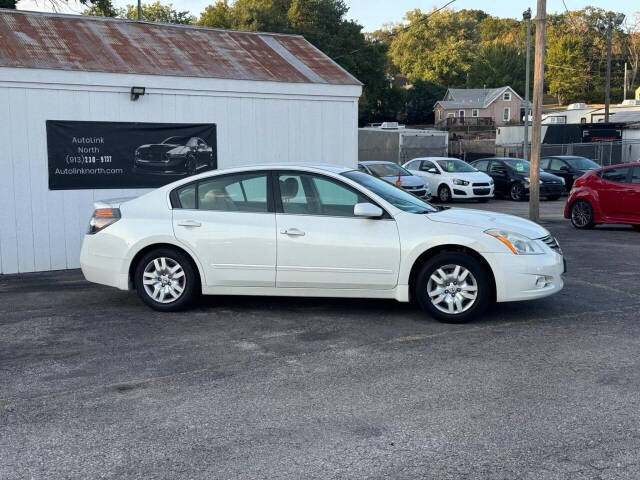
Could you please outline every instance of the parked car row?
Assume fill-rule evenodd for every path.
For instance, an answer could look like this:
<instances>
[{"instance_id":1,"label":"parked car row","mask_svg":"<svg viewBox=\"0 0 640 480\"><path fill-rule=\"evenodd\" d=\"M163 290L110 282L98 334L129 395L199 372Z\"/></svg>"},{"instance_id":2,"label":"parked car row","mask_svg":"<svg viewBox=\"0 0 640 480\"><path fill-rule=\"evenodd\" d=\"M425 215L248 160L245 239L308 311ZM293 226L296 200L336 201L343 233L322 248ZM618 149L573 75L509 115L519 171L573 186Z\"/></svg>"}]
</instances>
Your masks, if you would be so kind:
<instances>
[{"instance_id":1,"label":"parked car row","mask_svg":"<svg viewBox=\"0 0 640 480\"><path fill-rule=\"evenodd\" d=\"M410 160L401 166L392 162L378 161L364 161L359 163L359 169L364 172L393 183L424 199L434 198L444 203L454 200L474 200L485 202L494 197L510 198L515 201L526 200L529 194L530 184L530 163L524 159L504 157L481 158L470 163L455 158L443 157L424 157ZM564 193L570 191L574 181L588 171L598 168L598 164L584 157L572 156L542 157L540 162L541 168L539 175L540 195L550 200L556 200Z\"/></svg>"}]
</instances>

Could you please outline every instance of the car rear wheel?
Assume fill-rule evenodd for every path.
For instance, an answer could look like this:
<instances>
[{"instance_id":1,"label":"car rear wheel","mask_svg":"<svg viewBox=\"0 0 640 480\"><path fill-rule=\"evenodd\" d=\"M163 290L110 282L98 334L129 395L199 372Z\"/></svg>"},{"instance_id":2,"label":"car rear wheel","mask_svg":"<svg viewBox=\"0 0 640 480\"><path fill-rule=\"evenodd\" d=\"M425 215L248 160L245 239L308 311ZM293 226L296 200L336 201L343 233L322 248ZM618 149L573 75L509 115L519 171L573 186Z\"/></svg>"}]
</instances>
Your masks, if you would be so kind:
<instances>
[{"instance_id":1,"label":"car rear wheel","mask_svg":"<svg viewBox=\"0 0 640 480\"><path fill-rule=\"evenodd\" d=\"M467 323L484 312L488 306L491 298L489 272L478 260L468 254L455 252L443 252L427 261L418 275L415 287L415 297L423 310L438 320L445 323Z\"/></svg>"},{"instance_id":2,"label":"car rear wheel","mask_svg":"<svg viewBox=\"0 0 640 480\"><path fill-rule=\"evenodd\" d=\"M137 264L134 275L134 281L138 295L145 304L158 311L178 311L187 308L198 297L200 286L199 277L196 268L190 258L182 252L168 248L160 248L147 253Z\"/></svg>"},{"instance_id":3,"label":"car rear wheel","mask_svg":"<svg viewBox=\"0 0 640 480\"><path fill-rule=\"evenodd\" d=\"M441 202L446 203L450 201L451 199L451 192L448 186L444 185L441 185L438 190L438 198Z\"/></svg>"},{"instance_id":4,"label":"car rear wheel","mask_svg":"<svg viewBox=\"0 0 640 480\"><path fill-rule=\"evenodd\" d=\"M594 225L594 218L593 209L589 202L585 200L576 200L571 207L570 214L571 222L575 228L584 229L592 228Z\"/></svg>"},{"instance_id":5,"label":"car rear wheel","mask_svg":"<svg viewBox=\"0 0 640 480\"><path fill-rule=\"evenodd\" d=\"M521 183L517 182L513 184L512 185L510 189L510 198L515 201L520 201L524 200L525 195L525 191L524 187Z\"/></svg>"}]
</instances>

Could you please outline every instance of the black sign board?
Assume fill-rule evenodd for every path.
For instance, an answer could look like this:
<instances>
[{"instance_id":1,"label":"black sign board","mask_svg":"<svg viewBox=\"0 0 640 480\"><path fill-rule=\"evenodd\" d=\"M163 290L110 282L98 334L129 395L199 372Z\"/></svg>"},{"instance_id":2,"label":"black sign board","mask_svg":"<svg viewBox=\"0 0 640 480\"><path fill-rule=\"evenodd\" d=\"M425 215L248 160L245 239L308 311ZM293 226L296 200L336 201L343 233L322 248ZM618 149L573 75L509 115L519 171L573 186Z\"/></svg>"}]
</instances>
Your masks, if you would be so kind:
<instances>
[{"instance_id":1,"label":"black sign board","mask_svg":"<svg viewBox=\"0 0 640 480\"><path fill-rule=\"evenodd\" d=\"M69 121L48 120L46 124L49 174L49 190L83 189L109 189L158 187L189 175L217 168L216 124L178 124L156 123L70 121Z\"/></svg>"}]
</instances>

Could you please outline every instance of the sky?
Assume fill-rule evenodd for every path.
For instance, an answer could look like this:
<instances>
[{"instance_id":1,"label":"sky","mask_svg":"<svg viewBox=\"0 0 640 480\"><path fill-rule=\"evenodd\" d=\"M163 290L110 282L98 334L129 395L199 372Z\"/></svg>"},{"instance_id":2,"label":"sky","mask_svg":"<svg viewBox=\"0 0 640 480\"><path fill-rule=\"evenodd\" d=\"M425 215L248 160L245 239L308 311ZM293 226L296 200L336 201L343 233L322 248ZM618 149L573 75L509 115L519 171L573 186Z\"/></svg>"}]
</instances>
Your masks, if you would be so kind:
<instances>
[{"instance_id":1,"label":"sky","mask_svg":"<svg viewBox=\"0 0 640 480\"><path fill-rule=\"evenodd\" d=\"M372 31L389 22L401 22L407 11L417 8L427 11L445 4L449 0L441 0L438 4L432 0L346 0L349 10L348 17L363 25L365 31ZM481 9L495 16L513 18L521 18L522 12L529 6L535 14L536 1L532 0L493 0L488 3L480 2L476 0L457 0L448 8L461 9ZM547 13L560 13L565 10L565 5L570 10L577 10L589 5L621 12L631 19L636 11L640 11L640 2L636 0L589 0L589 2L574 0L553 0L547 0ZM206 6L215 2L215 0L160 0L164 3L172 3L176 10L189 10L193 15L198 16ZM19 0L18 8L28 10L50 10L49 6L50 2L46 0ZM60 9L66 13L80 13L85 7L72 0L67 7ZM135 3L136 0L113 0L117 7ZM144 3L151 3L156 0L143 0Z\"/></svg>"}]
</instances>

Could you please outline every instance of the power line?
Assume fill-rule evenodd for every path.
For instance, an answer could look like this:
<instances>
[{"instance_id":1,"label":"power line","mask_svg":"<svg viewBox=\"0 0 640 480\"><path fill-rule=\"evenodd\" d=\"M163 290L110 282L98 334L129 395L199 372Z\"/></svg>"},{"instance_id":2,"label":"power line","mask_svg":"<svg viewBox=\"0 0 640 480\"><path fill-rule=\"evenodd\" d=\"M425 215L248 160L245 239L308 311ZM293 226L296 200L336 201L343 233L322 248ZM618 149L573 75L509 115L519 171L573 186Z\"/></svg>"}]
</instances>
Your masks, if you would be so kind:
<instances>
[{"instance_id":1,"label":"power line","mask_svg":"<svg viewBox=\"0 0 640 480\"><path fill-rule=\"evenodd\" d=\"M389 33L388 37L393 37L401 33L405 32L411 28L427 20L436 13L440 12L457 0L451 0L439 8L430 12L431 13L427 14L422 18L396 31ZM367 47L364 47L357 49L335 57L333 57L333 60L336 60L360 51Z\"/></svg>"}]
</instances>

